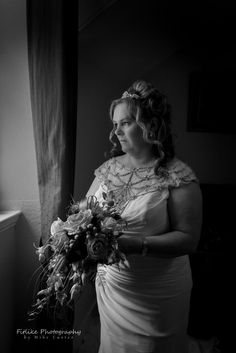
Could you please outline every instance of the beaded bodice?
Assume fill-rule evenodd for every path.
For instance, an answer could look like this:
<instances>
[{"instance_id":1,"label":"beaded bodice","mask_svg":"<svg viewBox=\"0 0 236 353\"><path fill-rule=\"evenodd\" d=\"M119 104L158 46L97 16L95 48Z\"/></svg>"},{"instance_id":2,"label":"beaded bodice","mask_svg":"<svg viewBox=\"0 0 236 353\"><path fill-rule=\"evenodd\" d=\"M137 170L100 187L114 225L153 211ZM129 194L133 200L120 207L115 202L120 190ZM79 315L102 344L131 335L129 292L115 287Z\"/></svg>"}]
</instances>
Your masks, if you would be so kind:
<instances>
[{"instance_id":1,"label":"beaded bodice","mask_svg":"<svg viewBox=\"0 0 236 353\"><path fill-rule=\"evenodd\" d=\"M95 172L96 177L99 179L103 191L116 202L117 207L121 210L125 208L128 203L133 200L142 195L153 192L156 192L157 196L161 197L162 193L167 189L173 187L177 187L184 183L188 183L191 181L197 181L197 178L191 168L181 161L175 158L164 168L163 167L157 176L154 172L154 167L155 161L153 164L146 167L132 168L125 166L119 161L118 157L114 157L102 164Z\"/></svg>"}]
</instances>

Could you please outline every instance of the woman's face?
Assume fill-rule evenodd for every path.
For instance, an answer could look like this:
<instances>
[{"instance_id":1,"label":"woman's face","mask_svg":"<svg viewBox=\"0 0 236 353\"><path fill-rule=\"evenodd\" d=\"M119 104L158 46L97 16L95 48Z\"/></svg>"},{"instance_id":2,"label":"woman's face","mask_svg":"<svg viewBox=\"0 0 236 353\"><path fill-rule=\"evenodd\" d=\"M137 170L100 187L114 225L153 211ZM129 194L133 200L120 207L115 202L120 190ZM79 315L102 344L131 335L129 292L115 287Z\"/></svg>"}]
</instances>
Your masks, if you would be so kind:
<instances>
[{"instance_id":1,"label":"woman's face","mask_svg":"<svg viewBox=\"0 0 236 353\"><path fill-rule=\"evenodd\" d=\"M121 145L122 151L130 154L137 155L145 149L150 148L150 144L146 142L143 138L143 132L141 128L136 121L130 114L127 104L124 102L117 105L114 110L113 117L113 124L115 129L115 133Z\"/></svg>"}]
</instances>

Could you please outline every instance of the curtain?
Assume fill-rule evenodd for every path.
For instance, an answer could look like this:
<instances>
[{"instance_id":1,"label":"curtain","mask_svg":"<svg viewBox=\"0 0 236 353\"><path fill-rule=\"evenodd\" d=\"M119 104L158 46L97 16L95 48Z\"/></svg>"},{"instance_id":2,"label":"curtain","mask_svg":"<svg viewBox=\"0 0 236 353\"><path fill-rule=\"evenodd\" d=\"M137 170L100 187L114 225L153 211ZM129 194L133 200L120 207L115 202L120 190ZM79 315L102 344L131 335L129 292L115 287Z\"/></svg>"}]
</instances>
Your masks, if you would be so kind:
<instances>
[{"instance_id":1,"label":"curtain","mask_svg":"<svg viewBox=\"0 0 236 353\"><path fill-rule=\"evenodd\" d=\"M45 242L49 235L51 222L58 217L64 219L73 194L75 161L76 141L77 100L78 32L78 0L27 0L27 18L28 52L30 86L32 113L38 173L38 179L41 210L41 226L42 232L41 243Z\"/></svg>"},{"instance_id":2,"label":"curtain","mask_svg":"<svg viewBox=\"0 0 236 353\"><path fill-rule=\"evenodd\" d=\"M76 141L78 58L78 0L27 0L28 53L31 99L34 133L38 173L38 179L41 209L41 217L42 233L41 244L48 239L51 223L58 217L65 218L67 209L73 195ZM51 322L46 314L39 318L36 328L47 327L48 329L61 328L72 329L71 325L77 330L81 330L81 336L75 336L74 341L43 342L42 350L48 353L53 351L62 352L71 352L73 343L73 352L77 353L87 349L91 352L98 352L100 330L94 285L90 284L84 288L82 297L76 300L72 319L70 311L60 320ZM64 322L67 317L69 322Z\"/></svg>"}]
</instances>

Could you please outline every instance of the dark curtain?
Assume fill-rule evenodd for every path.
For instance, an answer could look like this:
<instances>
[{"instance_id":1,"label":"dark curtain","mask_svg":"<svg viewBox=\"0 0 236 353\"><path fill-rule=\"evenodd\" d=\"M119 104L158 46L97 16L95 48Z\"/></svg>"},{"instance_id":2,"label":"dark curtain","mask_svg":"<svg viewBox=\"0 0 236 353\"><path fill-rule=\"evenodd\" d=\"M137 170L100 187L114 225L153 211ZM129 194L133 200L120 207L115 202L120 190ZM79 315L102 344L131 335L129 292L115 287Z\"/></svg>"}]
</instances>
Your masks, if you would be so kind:
<instances>
[{"instance_id":1,"label":"dark curtain","mask_svg":"<svg viewBox=\"0 0 236 353\"><path fill-rule=\"evenodd\" d=\"M32 112L38 171L38 179L41 209L42 240L43 244L48 237L52 221L59 217L64 219L73 194L75 161L76 139L77 98L78 34L78 0L27 0L27 9L28 55Z\"/></svg>"}]
</instances>

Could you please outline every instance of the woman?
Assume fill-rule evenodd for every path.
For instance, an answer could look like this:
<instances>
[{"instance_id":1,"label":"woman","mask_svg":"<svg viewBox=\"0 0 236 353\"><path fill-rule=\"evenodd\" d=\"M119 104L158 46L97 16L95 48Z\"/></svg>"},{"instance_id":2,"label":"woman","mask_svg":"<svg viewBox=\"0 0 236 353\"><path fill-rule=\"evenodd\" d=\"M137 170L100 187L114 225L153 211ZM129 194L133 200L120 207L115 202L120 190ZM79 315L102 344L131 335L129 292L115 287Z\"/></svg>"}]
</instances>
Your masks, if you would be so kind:
<instances>
[{"instance_id":1,"label":"woman","mask_svg":"<svg viewBox=\"0 0 236 353\"><path fill-rule=\"evenodd\" d=\"M199 240L201 225L201 194L197 178L191 168L175 157L170 127L170 111L165 96L149 83L137 80L119 99L112 102L110 112L113 127L110 138L113 143L113 157L101 165L95 172L96 177L87 194L96 196L99 202L103 201L104 192L113 197L122 216L128 223L127 231L119 238L119 246L127 256L130 267L120 269L116 266L100 266L96 279L96 293L101 325L101 337L99 353L151 352L164 353L188 353L187 332L190 295L192 286L192 281L188 255L195 250Z\"/></svg>"}]
</instances>

